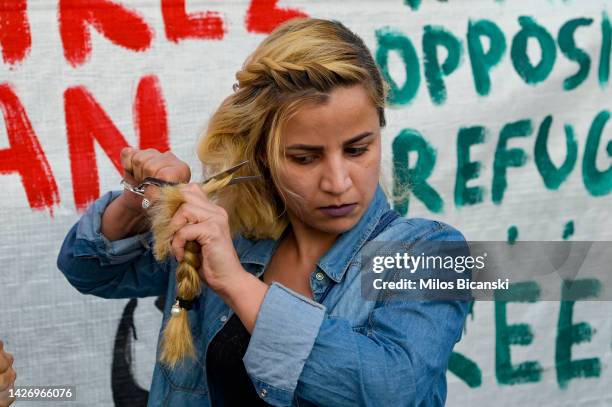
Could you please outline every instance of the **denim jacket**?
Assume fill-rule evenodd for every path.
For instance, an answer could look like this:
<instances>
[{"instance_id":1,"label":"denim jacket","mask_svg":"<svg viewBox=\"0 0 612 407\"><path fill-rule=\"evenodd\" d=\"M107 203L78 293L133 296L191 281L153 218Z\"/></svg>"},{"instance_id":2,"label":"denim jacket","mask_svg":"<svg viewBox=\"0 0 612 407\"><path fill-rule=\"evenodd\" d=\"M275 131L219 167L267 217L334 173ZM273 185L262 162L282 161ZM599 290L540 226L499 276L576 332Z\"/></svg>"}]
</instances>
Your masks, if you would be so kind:
<instances>
[{"instance_id":1,"label":"denim jacket","mask_svg":"<svg viewBox=\"0 0 612 407\"><path fill-rule=\"evenodd\" d=\"M276 282L271 284L262 303L243 362L259 396L273 406L437 406L446 403L446 370L453 346L460 338L468 308L468 301L366 301L361 295L359 253L383 214L390 210L386 197L378 185L376 193L364 215L352 229L340 235L333 246L320 259L309 278L314 301ZM152 255L153 236L150 232L111 242L100 232L101 216L108 204L120 195L122 191L110 191L93 203L66 235L57 260L57 265L67 279L79 292L106 298L128 298L167 295L160 335L168 320L175 293L175 272L178 263L173 257L160 264ZM196 359L187 359L172 370L157 362L154 370L148 406L200 406L221 405L208 385L205 358L207 347L233 312L215 292L206 288L188 315L197 354ZM376 237L376 241L411 240L417 253L419 241L466 241L460 232L443 223L426 219L398 217ZM278 243L271 239L253 241L239 235L233 242L245 271L258 276L263 273Z\"/></svg>"}]
</instances>

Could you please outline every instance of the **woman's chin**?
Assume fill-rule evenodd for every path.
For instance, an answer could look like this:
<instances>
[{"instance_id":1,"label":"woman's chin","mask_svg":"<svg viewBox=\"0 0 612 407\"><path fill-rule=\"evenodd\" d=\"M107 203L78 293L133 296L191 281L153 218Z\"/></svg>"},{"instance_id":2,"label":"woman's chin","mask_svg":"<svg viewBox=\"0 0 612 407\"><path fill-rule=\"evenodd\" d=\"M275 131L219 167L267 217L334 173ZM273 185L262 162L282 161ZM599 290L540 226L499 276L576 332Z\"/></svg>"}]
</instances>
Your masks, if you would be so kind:
<instances>
[{"instance_id":1,"label":"woman's chin","mask_svg":"<svg viewBox=\"0 0 612 407\"><path fill-rule=\"evenodd\" d=\"M353 216L345 216L341 217L332 217L324 219L318 222L318 228L322 231L332 234L338 234L343 233L349 230L355 226L358 222L360 218Z\"/></svg>"}]
</instances>

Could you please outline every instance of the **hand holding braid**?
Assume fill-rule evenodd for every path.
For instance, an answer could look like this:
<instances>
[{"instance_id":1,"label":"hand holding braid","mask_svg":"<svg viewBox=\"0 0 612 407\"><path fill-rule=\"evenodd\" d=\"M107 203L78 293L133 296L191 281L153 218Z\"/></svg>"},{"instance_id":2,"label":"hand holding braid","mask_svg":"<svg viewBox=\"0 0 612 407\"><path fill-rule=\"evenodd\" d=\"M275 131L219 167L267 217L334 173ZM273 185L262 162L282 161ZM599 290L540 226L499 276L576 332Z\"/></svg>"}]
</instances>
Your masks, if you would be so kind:
<instances>
[{"instance_id":1,"label":"hand holding braid","mask_svg":"<svg viewBox=\"0 0 612 407\"><path fill-rule=\"evenodd\" d=\"M208 194L226 185L231 178L221 180L209 182L203 186L199 184L183 184L176 186L167 186L160 189L158 198L149 209L155 242L153 251L156 259L161 262L172 252L179 262L176 272L176 288L178 305L174 309L163 333L161 361L169 366L173 366L186 356L195 357L193 341L187 315L192 303L202 291L202 282L207 283L211 289L218 291L242 268L234 248L230 231L227 212L209 199Z\"/></svg>"}]
</instances>

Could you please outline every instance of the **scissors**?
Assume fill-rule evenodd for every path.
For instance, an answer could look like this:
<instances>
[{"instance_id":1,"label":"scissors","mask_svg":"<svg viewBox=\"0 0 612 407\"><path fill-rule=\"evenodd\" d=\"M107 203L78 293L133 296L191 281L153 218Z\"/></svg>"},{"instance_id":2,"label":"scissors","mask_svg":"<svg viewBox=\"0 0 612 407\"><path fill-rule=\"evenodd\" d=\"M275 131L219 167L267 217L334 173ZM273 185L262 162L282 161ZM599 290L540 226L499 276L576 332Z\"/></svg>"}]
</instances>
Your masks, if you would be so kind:
<instances>
[{"instance_id":1,"label":"scissors","mask_svg":"<svg viewBox=\"0 0 612 407\"><path fill-rule=\"evenodd\" d=\"M167 181L152 177L147 177L137 186L133 186L123 179L120 184L126 189L141 196L144 196L146 186L153 185L158 187L169 186L177 186L179 183ZM214 179L232 174L250 161L246 160L206 178L200 185L204 185ZM252 176L243 176L232 178L227 185L232 185L257 179L262 177L259 175ZM133 175L132 171L125 171L132 175Z\"/></svg>"}]
</instances>

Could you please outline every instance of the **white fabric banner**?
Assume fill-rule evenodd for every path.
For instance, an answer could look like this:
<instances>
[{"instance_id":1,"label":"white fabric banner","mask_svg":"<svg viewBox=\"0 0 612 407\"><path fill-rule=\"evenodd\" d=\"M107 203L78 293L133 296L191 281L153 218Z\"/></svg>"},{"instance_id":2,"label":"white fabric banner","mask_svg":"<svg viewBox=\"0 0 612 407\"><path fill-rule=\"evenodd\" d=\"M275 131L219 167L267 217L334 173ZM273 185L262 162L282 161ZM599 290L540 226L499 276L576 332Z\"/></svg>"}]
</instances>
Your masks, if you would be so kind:
<instances>
[{"instance_id":1,"label":"white fabric banner","mask_svg":"<svg viewBox=\"0 0 612 407\"><path fill-rule=\"evenodd\" d=\"M339 20L363 37L392 87L383 138L383 159L387 188L414 182L410 200L395 206L403 215L436 218L459 228L469 240L513 241L612 240L611 200L612 178L612 141L610 69L611 29L608 0L376 0L353 0L333 3L325 0L243 0L221 1L0 0L0 107L4 126L0 125L0 190L5 191L0 209L0 259L5 265L0 292L0 338L14 355L18 386L75 385L78 401L54 405L112 406L144 406L154 365L156 340L162 317L155 298L111 301L79 294L58 271L55 262L63 238L90 202L106 191L120 188L119 152L125 145L169 149L191 165L196 180L201 170L193 149L212 112L229 93L244 59L275 26L289 17L302 15ZM526 303L477 302L449 367L448 405L612 406L612 305L611 301L567 302L537 301Z\"/></svg>"}]
</instances>

